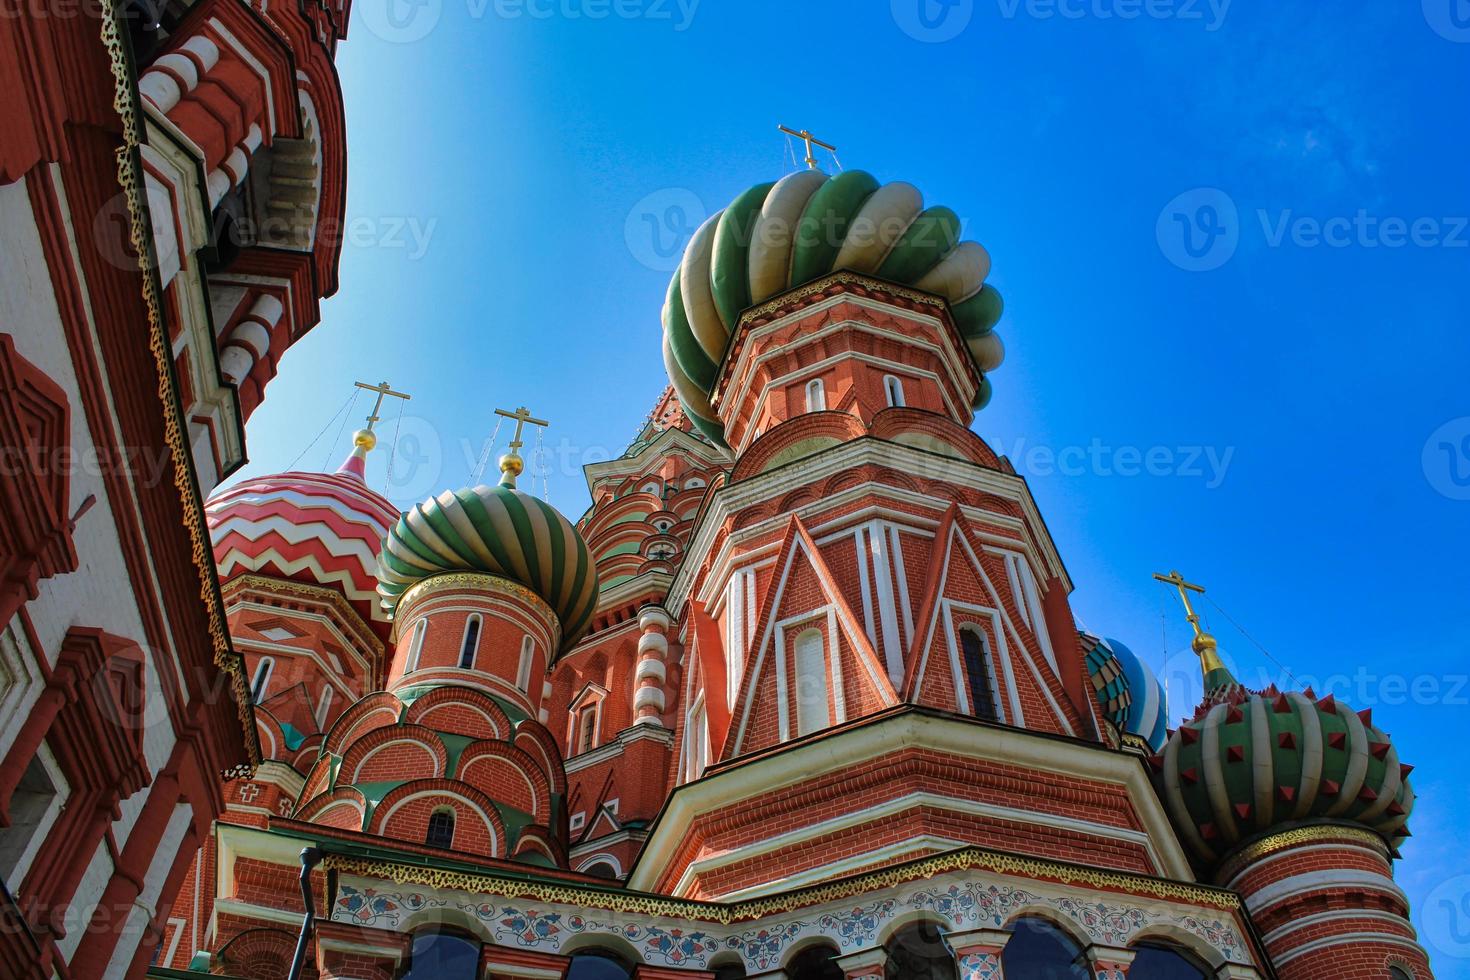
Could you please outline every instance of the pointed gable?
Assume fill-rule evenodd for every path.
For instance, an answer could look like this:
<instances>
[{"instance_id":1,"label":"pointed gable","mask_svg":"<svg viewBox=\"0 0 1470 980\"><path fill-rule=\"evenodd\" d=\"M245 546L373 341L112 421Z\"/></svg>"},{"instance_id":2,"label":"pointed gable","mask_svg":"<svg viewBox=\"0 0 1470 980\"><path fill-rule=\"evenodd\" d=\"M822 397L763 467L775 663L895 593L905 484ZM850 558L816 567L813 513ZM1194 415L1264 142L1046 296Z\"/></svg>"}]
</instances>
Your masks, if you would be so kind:
<instances>
[{"instance_id":1,"label":"pointed gable","mask_svg":"<svg viewBox=\"0 0 1470 980\"><path fill-rule=\"evenodd\" d=\"M732 714L733 736L726 740L725 758L773 745L797 735L800 729L795 696L797 686L794 644L797 637L811 629L821 635L827 668L825 678L831 725L896 704L897 696L865 631L862 620L846 600L843 587L800 519L793 516L787 525L768 586L764 590L754 632L755 638Z\"/></svg>"}]
</instances>

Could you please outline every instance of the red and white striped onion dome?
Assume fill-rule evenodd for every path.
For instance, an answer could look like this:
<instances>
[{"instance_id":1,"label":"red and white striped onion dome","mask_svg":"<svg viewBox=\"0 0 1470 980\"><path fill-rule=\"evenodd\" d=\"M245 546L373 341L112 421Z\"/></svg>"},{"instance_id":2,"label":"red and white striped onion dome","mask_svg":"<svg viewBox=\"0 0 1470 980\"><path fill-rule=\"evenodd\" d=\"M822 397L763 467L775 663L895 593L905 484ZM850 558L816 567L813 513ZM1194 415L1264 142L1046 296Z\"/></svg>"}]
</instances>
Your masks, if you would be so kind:
<instances>
[{"instance_id":1,"label":"red and white striped onion dome","mask_svg":"<svg viewBox=\"0 0 1470 980\"><path fill-rule=\"evenodd\" d=\"M215 560L222 584L243 574L256 574L337 589L372 628L386 638L392 627L377 601L376 557L386 534L399 517L399 511L386 498L370 489L365 480L365 458L377 440L369 429L354 433L354 449L335 473L289 472L247 480L214 494L205 506Z\"/></svg>"}]
</instances>

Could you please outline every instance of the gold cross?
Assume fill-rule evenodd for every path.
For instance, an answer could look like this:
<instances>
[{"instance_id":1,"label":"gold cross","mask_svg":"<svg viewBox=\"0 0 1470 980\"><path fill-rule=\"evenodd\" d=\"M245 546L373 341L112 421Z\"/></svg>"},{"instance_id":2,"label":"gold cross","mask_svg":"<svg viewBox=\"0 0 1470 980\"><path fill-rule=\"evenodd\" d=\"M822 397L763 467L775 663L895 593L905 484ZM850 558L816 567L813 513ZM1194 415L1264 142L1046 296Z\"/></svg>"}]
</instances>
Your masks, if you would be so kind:
<instances>
[{"instance_id":1,"label":"gold cross","mask_svg":"<svg viewBox=\"0 0 1470 980\"><path fill-rule=\"evenodd\" d=\"M1153 579L1175 586L1178 591L1186 612L1186 617L1195 631L1196 636L1204 635L1199 623L1199 617L1193 607L1189 593L1203 594L1206 590L1202 586L1186 581L1179 571L1175 570L1169 574L1153 573Z\"/></svg>"},{"instance_id":2,"label":"gold cross","mask_svg":"<svg viewBox=\"0 0 1470 980\"><path fill-rule=\"evenodd\" d=\"M807 129L797 130L778 124L779 131L791 136L797 137L803 140L805 144L805 161L810 169L817 169L818 163L813 154L813 144L835 153L836 147L815 137Z\"/></svg>"},{"instance_id":3,"label":"gold cross","mask_svg":"<svg viewBox=\"0 0 1470 980\"><path fill-rule=\"evenodd\" d=\"M528 408L522 406L513 412L501 409L495 409L495 414L508 418L517 420L514 436L508 447L513 452L523 446L522 436L523 426L527 423L544 427L548 427L550 422L532 417Z\"/></svg>"},{"instance_id":4,"label":"gold cross","mask_svg":"<svg viewBox=\"0 0 1470 980\"><path fill-rule=\"evenodd\" d=\"M377 392L377 397L372 412L367 419L367 430L371 432L376 422L380 420L379 412L385 396L397 397L405 400L410 400L412 396L391 389L389 382L385 381L381 382L377 385L373 385L359 381L354 383L357 388Z\"/></svg>"}]
</instances>

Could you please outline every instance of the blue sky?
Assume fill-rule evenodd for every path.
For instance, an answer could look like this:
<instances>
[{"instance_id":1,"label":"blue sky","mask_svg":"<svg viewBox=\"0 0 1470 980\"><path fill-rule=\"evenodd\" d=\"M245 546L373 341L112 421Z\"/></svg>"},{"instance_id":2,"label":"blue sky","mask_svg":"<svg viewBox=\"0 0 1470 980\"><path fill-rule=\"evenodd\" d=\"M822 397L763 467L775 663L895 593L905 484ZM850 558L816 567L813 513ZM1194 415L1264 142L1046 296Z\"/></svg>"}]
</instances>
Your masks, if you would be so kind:
<instances>
[{"instance_id":1,"label":"blue sky","mask_svg":"<svg viewBox=\"0 0 1470 980\"><path fill-rule=\"evenodd\" d=\"M525 403L552 422L547 493L572 518L589 503L578 465L622 451L663 386L658 316L678 234L749 186L793 168L776 123L806 127L837 144L842 165L918 184L929 202L950 205L992 254L1009 355L975 429L1026 474L1076 584L1073 605L1085 626L1122 639L1169 674L1176 722L1198 694L1185 624L1152 572L1179 566L1283 666L1278 667L1207 602L1203 607L1243 681L1315 681L1390 729L1421 794L1400 874L1441 977L1470 976L1470 867L1455 833L1470 803L1460 746L1470 725L1464 560L1470 505L1470 333L1466 83L1470 83L1470 9L1464 0L1245 3L1201 0L833 0L358 0L339 59L349 123L349 230L339 295L325 303L321 325L292 349L249 428L250 474L337 462L347 443L333 420L357 380L389 380L415 397L406 407L390 494L401 505L468 481L499 408ZM371 475L383 486L387 452L378 452Z\"/></svg>"}]
</instances>

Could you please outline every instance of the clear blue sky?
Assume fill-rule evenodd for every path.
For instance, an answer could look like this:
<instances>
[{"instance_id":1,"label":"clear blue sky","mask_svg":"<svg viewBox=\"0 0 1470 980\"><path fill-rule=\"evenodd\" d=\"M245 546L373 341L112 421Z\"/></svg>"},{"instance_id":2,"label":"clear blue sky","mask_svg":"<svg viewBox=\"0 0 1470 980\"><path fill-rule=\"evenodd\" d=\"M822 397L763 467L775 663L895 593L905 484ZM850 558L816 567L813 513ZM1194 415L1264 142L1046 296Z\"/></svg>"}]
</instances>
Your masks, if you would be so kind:
<instances>
[{"instance_id":1,"label":"clear blue sky","mask_svg":"<svg viewBox=\"0 0 1470 980\"><path fill-rule=\"evenodd\" d=\"M622 451L663 386L658 316L668 277L649 219L671 237L749 186L792 168L777 122L808 128L837 143L842 165L912 182L965 218L966 234L988 247L1009 308L1000 326L1010 353L975 429L1025 472L1077 586L1073 605L1086 626L1124 640L1171 675L1174 722L1198 696L1184 623L1151 572L1179 566L1297 677L1364 708L1391 731L1421 795L1400 871L1441 977L1470 976L1470 870L1456 832L1470 807L1463 746L1470 728L1464 555L1470 518L1470 229L1466 229L1470 15L1463 0L1237 2L1093 0L923 0L783 0L433 0L356 0L351 33L339 56L349 123L349 214L358 221L342 258L342 286L315 331L293 348L249 428L250 474L286 468L342 405L354 379L387 380L411 392L391 496L400 504L467 482L498 408L526 404L553 421L549 499L574 518L588 503L578 464ZM1260 684L1281 671L1206 603L1241 679ZM299 463L316 468L345 451L334 424Z\"/></svg>"}]
</instances>

